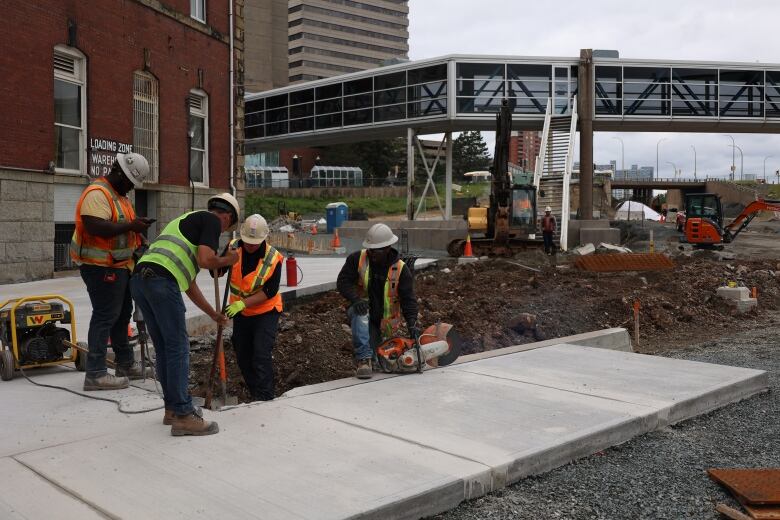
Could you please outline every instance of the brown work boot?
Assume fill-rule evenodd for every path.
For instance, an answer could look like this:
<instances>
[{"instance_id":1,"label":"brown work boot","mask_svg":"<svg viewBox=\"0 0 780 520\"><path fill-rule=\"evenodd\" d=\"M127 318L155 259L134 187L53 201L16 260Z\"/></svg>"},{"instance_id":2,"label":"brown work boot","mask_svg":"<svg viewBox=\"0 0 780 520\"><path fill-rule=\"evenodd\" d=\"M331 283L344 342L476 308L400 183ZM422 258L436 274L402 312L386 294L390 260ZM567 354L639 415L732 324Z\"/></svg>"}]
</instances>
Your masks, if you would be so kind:
<instances>
[{"instance_id":1,"label":"brown work boot","mask_svg":"<svg viewBox=\"0 0 780 520\"><path fill-rule=\"evenodd\" d=\"M357 364L356 377L359 379L370 379L372 376L372 368L371 359L360 359Z\"/></svg>"},{"instance_id":2,"label":"brown work boot","mask_svg":"<svg viewBox=\"0 0 780 520\"><path fill-rule=\"evenodd\" d=\"M201 410L197 408L187 415L174 415L171 427L171 434L174 436L182 436L189 435L198 436L215 434L219 432L219 428L217 423L213 421L207 421L203 419Z\"/></svg>"},{"instance_id":3,"label":"brown work boot","mask_svg":"<svg viewBox=\"0 0 780 520\"><path fill-rule=\"evenodd\" d=\"M130 380L139 380L144 378L144 373L140 364L141 363L134 363L128 367L123 367L117 366L115 369L115 373L117 377L126 377ZM153 377L153 370L147 366L146 371L146 377Z\"/></svg>"},{"instance_id":4,"label":"brown work boot","mask_svg":"<svg viewBox=\"0 0 780 520\"><path fill-rule=\"evenodd\" d=\"M163 423L165 425L172 425L175 414L173 410L168 408L165 408Z\"/></svg>"},{"instance_id":5,"label":"brown work boot","mask_svg":"<svg viewBox=\"0 0 780 520\"><path fill-rule=\"evenodd\" d=\"M109 390L115 390L124 389L129 386L129 380L125 377L116 377L110 374L106 374L96 378L88 376L85 376L83 391Z\"/></svg>"}]
</instances>

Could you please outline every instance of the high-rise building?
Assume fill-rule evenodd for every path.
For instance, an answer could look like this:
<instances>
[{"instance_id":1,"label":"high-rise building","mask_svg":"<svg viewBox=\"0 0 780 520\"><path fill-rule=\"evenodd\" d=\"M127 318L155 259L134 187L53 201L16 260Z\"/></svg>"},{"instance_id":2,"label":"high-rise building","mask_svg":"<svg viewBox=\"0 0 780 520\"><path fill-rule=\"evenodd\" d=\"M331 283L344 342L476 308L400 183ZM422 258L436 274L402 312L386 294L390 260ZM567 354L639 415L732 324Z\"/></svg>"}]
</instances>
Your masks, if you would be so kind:
<instances>
[{"instance_id":1,"label":"high-rise building","mask_svg":"<svg viewBox=\"0 0 780 520\"><path fill-rule=\"evenodd\" d=\"M288 82L288 61L287 57L288 41L288 0L245 0L244 10L245 22L245 65L244 84L246 92L258 92L286 86Z\"/></svg>"},{"instance_id":2,"label":"high-rise building","mask_svg":"<svg viewBox=\"0 0 780 520\"><path fill-rule=\"evenodd\" d=\"M408 12L408 0L290 0L288 10L288 55L290 83L314 80L377 67L395 60L408 58Z\"/></svg>"},{"instance_id":3,"label":"high-rise building","mask_svg":"<svg viewBox=\"0 0 780 520\"><path fill-rule=\"evenodd\" d=\"M527 172L534 171L537 158L539 154L541 145L541 132L537 131L522 131L520 132L512 132L510 140L509 160Z\"/></svg>"}]
</instances>

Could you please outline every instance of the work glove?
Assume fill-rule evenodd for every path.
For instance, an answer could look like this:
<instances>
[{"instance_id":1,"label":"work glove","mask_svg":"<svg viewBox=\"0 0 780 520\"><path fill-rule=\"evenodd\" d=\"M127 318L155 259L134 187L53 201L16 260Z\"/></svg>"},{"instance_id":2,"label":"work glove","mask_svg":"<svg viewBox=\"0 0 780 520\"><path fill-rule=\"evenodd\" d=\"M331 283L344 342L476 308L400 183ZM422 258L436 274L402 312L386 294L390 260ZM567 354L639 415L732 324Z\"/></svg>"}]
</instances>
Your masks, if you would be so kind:
<instances>
[{"instance_id":1,"label":"work glove","mask_svg":"<svg viewBox=\"0 0 780 520\"><path fill-rule=\"evenodd\" d=\"M369 304L367 300L362 299L355 301L352 305L352 309L354 314L359 315L364 315L368 314L369 310Z\"/></svg>"},{"instance_id":2,"label":"work glove","mask_svg":"<svg viewBox=\"0 0 780 520\"><path fill-rule=\"evenodd\" d=\"M241 312L246 308L246 304L241 299L227 306L225 310L226 315L230 318L232 318Z\"/></svg>"}]
</instances>

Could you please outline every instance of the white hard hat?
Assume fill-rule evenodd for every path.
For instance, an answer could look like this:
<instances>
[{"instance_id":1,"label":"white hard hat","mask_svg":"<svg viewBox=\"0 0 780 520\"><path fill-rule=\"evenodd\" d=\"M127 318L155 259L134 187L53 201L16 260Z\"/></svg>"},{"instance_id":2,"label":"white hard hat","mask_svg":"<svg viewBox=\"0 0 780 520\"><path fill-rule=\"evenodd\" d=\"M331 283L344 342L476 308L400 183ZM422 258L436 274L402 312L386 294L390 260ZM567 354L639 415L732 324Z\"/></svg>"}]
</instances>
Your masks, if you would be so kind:
<instances>
[{"instance_id":1,"label":"white hard hat","mask_svg":"<svg viewBox=\"0 0 780 520\"><path fill-rule=\"evenodd\" d=\"M258 214L253 214L246 219L242 225L240 231L241 240L245 243L255 245L260 244L267 238L269 231L268 225L264 217Z\"/></svg>"},{"instance_id":2,"label":"white hard hat","mask_svg":"<svg viewBox=\"0 0 780 520\"><path fill-rule=\"evenodd\" d=\"M366 234L366 238L362 244L364 248L371 249L378 249L386 247L396 243L399 239L386 224L381 223L377 223L370 228Z\"/></svg>"},{"instance_id":3,"label":"white hard hat","mask_svg":"<svg viewBox=\"0 0 780 520\"><path fill-rule=\"evenodd\" d=\"M225 211L229 211L233 213L233 221L226 231L230 231L234 230L239 219L240 213L240 207L238 202L234 196L229 193L220 193L209 198L207 204L207 210L217 209Z\"/></svg>"},{"instance_id":4,"label":"white hard hat","mask_svg":"<svg viewBox=\"0 0 780 520\"><path fill-rule=\"evenodd\" d=\"M126 177L131 181L135 188L141 188L145 179L147 178L150 172L150 168L148 162L145 157L137 153L127 153L129 154L117 153L116 159Z\"/></svg>"},{"instance_id":5,"label":"white hard hat","mask_svg":"<svg viewBox=\"0 0 780 520\"><path fill-rule=\"evenodd\" d=\"M552 210L550 206L546 206L545 208L545 212L551 212Z\"/></svg>"}]
</instances>

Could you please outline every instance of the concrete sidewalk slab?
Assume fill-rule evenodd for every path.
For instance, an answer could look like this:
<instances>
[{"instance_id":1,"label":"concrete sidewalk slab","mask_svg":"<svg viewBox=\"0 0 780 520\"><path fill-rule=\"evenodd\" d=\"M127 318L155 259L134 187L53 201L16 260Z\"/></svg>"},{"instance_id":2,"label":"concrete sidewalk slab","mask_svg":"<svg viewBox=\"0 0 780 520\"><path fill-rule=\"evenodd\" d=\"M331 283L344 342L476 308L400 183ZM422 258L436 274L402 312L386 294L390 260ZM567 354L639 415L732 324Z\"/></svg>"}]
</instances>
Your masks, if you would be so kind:
<instances>
[{"instance_id":1,"label":"concrete sidewalk slab","mask_svg":"<svg viewBox=\"0 0 780 520\"><path fill-rule=\"evenodd\" d=\"M65 492L15 460L8 458L0 458L0 518L7 519L35 519L56 518L60 520L98 520L106 518L81 501Z\"/></svg>"},{"instance_id":2,"label":"concrete sidewalk slab","mask_svg":"<svg viewBox=\"0 0 780 520\"><path fill-rule=\"evenodd\" d=\"M478 494L488 491L489 469L483 465L292 408L280 403L267 404L219 414L221 432L216 436L183 440L170 436L164 426L137 428L118 434L19 455L18 460L115 518L144 518L297 519L328 519L347 518L371 512L366 518L389 518L380 512L395 504L417 501L438 503L441 510L453 507L462 500L466 489L476 489Z\"/></svg>"},{"instance_id":3,"label":"concrete sidewalk slab","mask_svg":"<svg viewBox=\"0 0 780 520\"><path fill-rule=\"evenodd\" d=\"M571 392L650 407L658 410L662 423L674 423L714 409L728 402L738 401L763 390L768 386L768 375L762 371L645 355L571 345L557 345L527 352L522 356L507 356L462 364L452 369L536 385L553 387Z\"/></svg>"}]
</instances>

